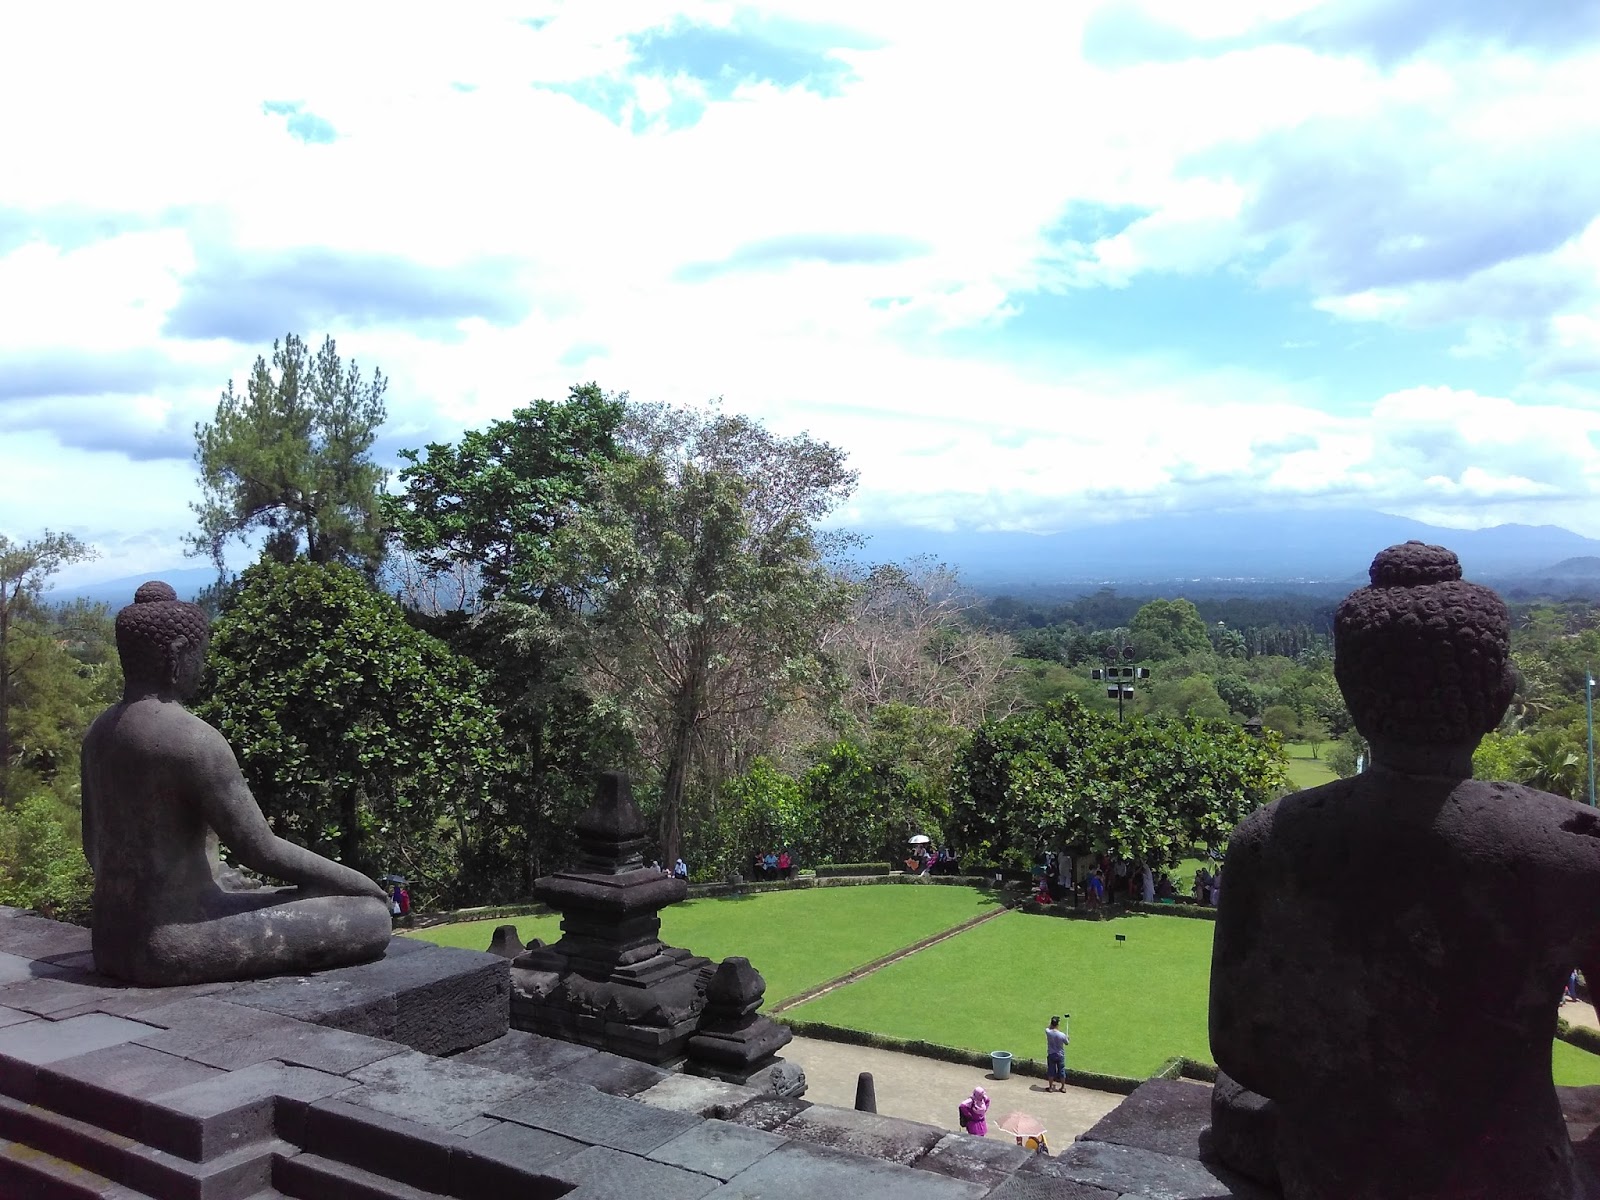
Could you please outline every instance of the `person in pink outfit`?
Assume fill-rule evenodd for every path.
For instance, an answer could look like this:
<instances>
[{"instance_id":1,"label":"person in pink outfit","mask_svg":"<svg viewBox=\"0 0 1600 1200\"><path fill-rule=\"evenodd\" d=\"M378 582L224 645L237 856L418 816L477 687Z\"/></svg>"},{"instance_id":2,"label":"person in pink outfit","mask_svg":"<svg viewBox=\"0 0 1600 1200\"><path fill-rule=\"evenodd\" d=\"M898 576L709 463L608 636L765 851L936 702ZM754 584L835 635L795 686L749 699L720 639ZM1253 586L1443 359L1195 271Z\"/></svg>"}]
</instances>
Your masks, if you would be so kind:
<instances>
[{"instance_id":1,"label":"person in pink outfit","mask_svg":"<svg viewBox=\"0 0 1600 1200\"><path fill-rule=\"evenodd\" d=\"M968 1134L979 1137L986 1137L987 1129L986 1115L991 1103L985 1089L980 1086L975 1088L969 1098L961 1103L958 1110L961 1125Z\"/></svg>"}]
</instances>

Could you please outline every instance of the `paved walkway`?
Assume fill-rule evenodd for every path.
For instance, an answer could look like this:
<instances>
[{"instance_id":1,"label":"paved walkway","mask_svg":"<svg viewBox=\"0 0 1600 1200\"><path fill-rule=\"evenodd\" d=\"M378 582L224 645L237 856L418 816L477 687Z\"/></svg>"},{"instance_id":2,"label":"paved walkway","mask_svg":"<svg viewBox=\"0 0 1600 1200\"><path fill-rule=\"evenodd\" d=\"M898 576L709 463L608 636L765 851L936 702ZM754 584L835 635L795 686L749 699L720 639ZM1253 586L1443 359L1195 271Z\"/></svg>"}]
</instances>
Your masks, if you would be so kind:
<instances>
[{"instance_id":1,"label":"paved walkway","mask_svg":"<svg viewBox=\"0 0 1600 1200\"><path fill-rule=\"evenodd\" d=\"M914 1120L958 1131L957 1106L977 1086L984 1086L991 1098L989 1137L1010 1139L994 1126L997 1118L1020 1108L1044 1122L1053 1150L1065 1146L1123 1101L1123 1095L1070 1086L1065 1093L1047 1094L1043 1080L1015 1075L1006 1080L994 1080L982 1069L890 1051L797 1036L782 1052L784 1057L803 1066L808 1081L806 1100L846 1108L854 1107L858 1073L872 1072L879 1114Z\"/></svg>"},{"instance_id":2,"label":"paved walkway","mask_svg":"<svg viewBox=\"0 0 1600 1200\"><path fill-rule=\"evenodd\" d=\"M1592 1029L1600 1029L1600 1021L1593 1006L1582 1000L1561 1004L1560 1015L1566 1019L1570 1024L1586 1026Z\"/></svg>"}]
</instances>

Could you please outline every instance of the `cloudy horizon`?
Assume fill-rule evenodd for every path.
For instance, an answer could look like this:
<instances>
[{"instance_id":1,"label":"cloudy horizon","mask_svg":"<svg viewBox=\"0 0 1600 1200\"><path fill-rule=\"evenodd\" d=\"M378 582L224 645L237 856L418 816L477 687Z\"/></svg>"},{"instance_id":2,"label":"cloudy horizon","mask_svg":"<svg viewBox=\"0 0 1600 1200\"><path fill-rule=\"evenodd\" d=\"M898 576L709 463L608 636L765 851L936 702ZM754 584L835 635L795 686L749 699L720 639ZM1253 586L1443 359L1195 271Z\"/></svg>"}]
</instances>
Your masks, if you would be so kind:
<instances>
[{"instance_id":1,"label":"cloudy horizon","mask_svg":"<svg viewBox=\"0 0 1600 1200\"><path fill-rule=\"evenodd\" d=\"M107 578L179 566L197 486L192 427L288 331L389 376L385 450L445 440L586 380L649 402L700 403L715 397L786 435L804 430L846 449L862 481L843 518L853 523L1050 531L1093 521L1221 508L1363 507L1460 527L1524 521L1600 536L1600 0L1553 0L1518 11L1488 0L1157 0L952 7L817 0L746 5L656 1L599 5L484 3L449 13L415 4L277 5L252 17L220 5L16 9L0 23L0 341L0 531L16 539L67 528L104 556L63 579Z\"/></svg>"}]
</instances>

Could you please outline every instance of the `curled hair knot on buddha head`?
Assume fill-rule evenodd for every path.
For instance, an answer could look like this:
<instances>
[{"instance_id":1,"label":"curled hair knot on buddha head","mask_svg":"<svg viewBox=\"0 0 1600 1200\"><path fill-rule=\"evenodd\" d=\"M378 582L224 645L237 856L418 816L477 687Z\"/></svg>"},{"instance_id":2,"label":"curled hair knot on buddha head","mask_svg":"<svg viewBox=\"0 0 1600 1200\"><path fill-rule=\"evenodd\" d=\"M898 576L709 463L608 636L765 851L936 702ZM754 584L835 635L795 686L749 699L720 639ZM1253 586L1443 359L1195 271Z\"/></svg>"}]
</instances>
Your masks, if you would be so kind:
<instances>
[{"instance_id":1,"label":"curled hair knot on buddha head","mask_svg":"<svg viewBox=\"0 0 1600 1200\"><path fill-rule=\"evenodd\" d=\"M178 599L175 590L165 582L151 580L137 589L133 603L121 609L115 620L116 642L125 677L129 682L169 684L178 680L183 662L203 653L208 636L208 620L203 609Z\"/></svg>"},{"instance_id":2,"label":"curled hair knot on buddha head","mask_svg":"<svg viewBox=\"0 0 1600 1200\"><path fill-rule=\"evenodd\" d=\"M1473 742L1497 726L1510 701L1514 685L1509 663L1509 613L1499 596L1486 587L1463 581L1459 559L1448 549L1415 541L1383 549L1373 560L1369 574L1372 584L1347 595L1335 614L1335 675L1358 731L1368 740L1419 745L1456 745Z\"/></svg>"}]
</instances>

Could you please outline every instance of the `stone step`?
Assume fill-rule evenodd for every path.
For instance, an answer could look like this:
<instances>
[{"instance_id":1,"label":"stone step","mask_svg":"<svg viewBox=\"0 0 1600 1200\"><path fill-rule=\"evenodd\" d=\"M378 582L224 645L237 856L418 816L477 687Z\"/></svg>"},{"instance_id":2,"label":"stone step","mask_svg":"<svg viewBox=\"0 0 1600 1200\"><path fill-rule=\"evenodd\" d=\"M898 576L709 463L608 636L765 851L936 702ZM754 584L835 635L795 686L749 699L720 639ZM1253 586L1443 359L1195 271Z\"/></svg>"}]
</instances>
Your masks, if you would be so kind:
<instances>
[{"instance_id":1,"label":"stone step","mask_svg":"<svg viewBox=\"0 0 1600 1200\"><path fill-rule=\"evenodd\" d=\"M202 1163L190 1161L50 1109L0 1096L0 1138L24 1148L24 1158L29 1153L50 1157L83 1172L120 1184L138 1193L167 1200L244 1200L270 1184L273 1153L295 1153L295 1147L283 1141L269 1140L242 1146Z\"/></svg>"},{"instance_id":2,"label":"stone step","mask_svg":"<svg viewBox=\"0 0 1600 1200\"><path fill-rule=\"evenodd\" d=\"M310 1153L278 1157L273 1164L272 1183L282 1194L295 1200L449 1200L443 1193L424 1190L344 1162Z\"/></svg>"},{"instance_id":3,"label":"stone step","mask_svg":"<svg viewBox=\"0 0 1600 1200\"><path fill-rule=\"evenodd\" d=\"M81 1167L19 1143L0 1138L0 1194L11 1200L148 1200L138 1192Z\"/></svg>"}]
</instances>

